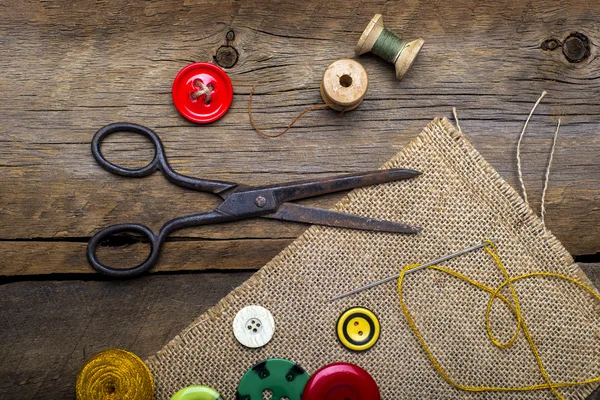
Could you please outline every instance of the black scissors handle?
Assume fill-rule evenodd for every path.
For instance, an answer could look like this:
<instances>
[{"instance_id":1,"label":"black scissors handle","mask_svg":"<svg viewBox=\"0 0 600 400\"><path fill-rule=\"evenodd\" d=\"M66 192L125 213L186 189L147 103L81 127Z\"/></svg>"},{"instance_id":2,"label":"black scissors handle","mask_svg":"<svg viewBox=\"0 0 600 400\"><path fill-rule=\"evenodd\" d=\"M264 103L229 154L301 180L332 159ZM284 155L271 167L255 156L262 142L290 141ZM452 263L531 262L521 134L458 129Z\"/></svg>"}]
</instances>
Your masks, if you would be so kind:
<instances>
[{"instance_id":1,"label":"black scissors handle","mask_svg":"<svg viewBox=\"0 0 600 400\"><path fill-rule=\"evenodd\" d=\"M143 273L152 268L156 263L161 245L159 241L159 237L146 226L139 224L116 224L103 229L95 234L88 243L86 254L89 262L94 269L101 273L114 277L118 277L122 278L133 277ZM144 262L134 267L125 269L118 269L107 266L101 263L96 255L96 251L101 242L111 235L125 232L136 233L146 236L150 244L150 253Z\"/></svg>"},{"instance_id":2,"label":"black scissors handle","mask_svg":"<svg viewBox=\"0 0 600 400\"><path fill-rule=\"evenodd\" d=\"M170 166L167 160L162 142L156 133L152 130L148 128L137 124L127 123L113 123L105 126L96 132L92 140L91 149L93 155L99 165L106 170L112 173L123 176L137 178L148 176L157 170L161 170L169 181L177 185L194 190L214 193L217 194L237 186L237 184L229 182L214 180L210 180L195 178L180 174L174 171ZM153 144L155 152L152 161L145 166L137 169L130 169L121 167L110 162L104 157L101 151L101 144L104 139L110 135L117 132L130 132L142 135L151 140Z\"/></svg>"},{"instance_id":3,"label":"black scissors handle","mask_svg":"<svg viewBox=\"0 0 600 400\"><path fill-rule=\"evenodd\" d=\"M237 186L237 184L229 182L195 178L180 174L173 170L167 160L162 142L154 131L141 125L129 123L114 123L105 126L96 132L91 142L91 151L98 164L107 171L121 176L137 178L148 176L157 170L161 170L168 180L176 185L198 191L210 192L226 198L225 192ZM136 224L118 224L105 228L94 235L88 244L87 251L87 257L91 265L99 272L116 277L130 277L138 275L150 269L156 264L162 245L169 233L185 227L225 221L231 219L230 215L214 212L202 213L175 219L166 223L157 234L144 225ZM134 268L122 269L112 268L101 263L96 255L97 247L111 235L126 232L140 234L146 237L150 244L150 253L146 260ZM108 161L101 152L101 143L106 137L117 132L130 132L142 135L152 141L154 148L154 155L150 163L143 167L136 169L124 168Z\"/></svg>"},{"instance_id":4,"label":"black scissors handle","mask_svg":"<svg viewBox=\"0 0 600 400\"><path fill-rule=\"evenodd\" d=\"M236 216L232 216L215 210L209 212L191 215L174 219L164 224L156 234L149 228L140 224L118 224L107 227L96 233L91 239L88 244L86 253L89 263L99 272L114 277L127 278L139 275L149 270L155 265L158 260L161 248L169 234L177 230L188 227L231 221L244 217ZM126 232L140 234L146 237L150 246L150 253L146 259L140 264L134 267L125 269L119 269L108 266L102 263L98 258L96 252L101 243L110 236L116 234Z\"/></svg>"}]
</instances>

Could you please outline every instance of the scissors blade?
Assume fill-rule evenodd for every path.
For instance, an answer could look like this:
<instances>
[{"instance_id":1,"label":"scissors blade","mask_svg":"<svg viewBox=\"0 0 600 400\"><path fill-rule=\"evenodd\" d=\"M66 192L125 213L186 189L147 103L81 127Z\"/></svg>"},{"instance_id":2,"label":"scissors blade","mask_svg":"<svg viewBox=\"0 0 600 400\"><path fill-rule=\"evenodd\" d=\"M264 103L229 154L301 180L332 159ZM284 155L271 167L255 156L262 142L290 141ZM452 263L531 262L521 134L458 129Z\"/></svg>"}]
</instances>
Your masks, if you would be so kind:
<instances>
[{"instance_id":1,"label":"scissors blade","mask_svg":"<svg viewBox=\"0 0 600 400\"><path fill-rule=\"evenodd\" d=\"M414 227L404 224L372 218L353 215L347 213L304 206L292 203L283 203L275 213L261 216L274 219L335 227L355 229L382 232L405 233L417 233L422 229L419 227Z\"/></svg>"},{"instance_id":2,"label":"scissors blade","mask_svg":"<svg viewBox=\"0 0 600 400\"><path fill-rule=\"evenodd\" d=\"M324 178L319 180L310 180L293 182L256 188L255 189L270 191L279 204L290 201L317 196L330 193L379 184L413 178L421 174L421 172L408 169L389 169L385 170L379 170L362 173L344 175Z\"/></svg>"}]
</instances>

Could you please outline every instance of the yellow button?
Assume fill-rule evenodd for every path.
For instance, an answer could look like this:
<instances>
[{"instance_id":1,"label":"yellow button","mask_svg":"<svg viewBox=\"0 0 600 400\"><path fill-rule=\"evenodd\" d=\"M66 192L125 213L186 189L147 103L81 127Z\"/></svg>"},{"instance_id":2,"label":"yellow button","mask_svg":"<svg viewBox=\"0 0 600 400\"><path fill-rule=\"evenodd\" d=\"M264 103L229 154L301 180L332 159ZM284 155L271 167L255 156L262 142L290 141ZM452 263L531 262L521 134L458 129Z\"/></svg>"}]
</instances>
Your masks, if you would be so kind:
<instances>
[{"instance_id":1,"label":"yellow button","mask_svg":"<svg viewBox=\"0 0 600 400\"><path fill-rule=\"evenodd\" d=\"M380 334L380 324L375 314L366 308L356 307L347 310L339 317L337 324L337 334L338 338L343 345L349 349L356 351L364 351L373 347L379 338Z\"/></svg>"}]
</instances>

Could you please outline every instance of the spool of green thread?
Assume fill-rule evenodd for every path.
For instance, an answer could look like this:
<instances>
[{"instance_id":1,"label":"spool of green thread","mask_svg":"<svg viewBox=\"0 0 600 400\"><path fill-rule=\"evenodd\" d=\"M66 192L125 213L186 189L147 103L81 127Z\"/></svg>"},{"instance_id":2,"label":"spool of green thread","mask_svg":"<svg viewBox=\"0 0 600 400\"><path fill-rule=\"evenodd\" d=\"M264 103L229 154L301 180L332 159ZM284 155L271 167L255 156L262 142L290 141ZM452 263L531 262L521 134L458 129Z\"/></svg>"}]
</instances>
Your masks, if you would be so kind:
<instances>
[{"instance_id":1,"label":"spool of green thread","mask_svg":"<svg viewBox=\"0 0 600 400\"><path fill-rule=\"evenodd\" d=\"M371 52L380 57L388 61L394 64L399 57L405 47L407 42L403 40L387 29L384 28L379 37L378 37L371 50Z\"/></svg>"},{"instance_id":2,"label":"spool of green thread","mask_svg":"<svg viewBox=\"0 0 600 400\"><path fill-rule=\"evenodd\" d=\"M376 14L369 23L363 32L357 44L356 50L356 54L359 55L370 52L394 64L396 71L396 78L400 80L410 68L424 43L424 39L420 38L411 41L403 40L385 27L382 18L382 14Z\"/></svg>"}]
</instances>

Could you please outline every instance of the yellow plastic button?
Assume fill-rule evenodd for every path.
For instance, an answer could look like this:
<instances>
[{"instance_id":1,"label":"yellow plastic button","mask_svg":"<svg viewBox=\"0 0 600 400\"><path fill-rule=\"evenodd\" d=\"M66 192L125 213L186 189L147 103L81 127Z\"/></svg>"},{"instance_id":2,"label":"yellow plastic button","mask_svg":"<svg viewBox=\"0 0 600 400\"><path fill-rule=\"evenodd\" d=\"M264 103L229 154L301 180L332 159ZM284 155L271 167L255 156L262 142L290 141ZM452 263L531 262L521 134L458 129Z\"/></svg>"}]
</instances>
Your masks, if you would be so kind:
<instances>
[{"instance_id":1,"label":"yellow plastic button","mask_svg":"<svg viewBox=\"0 0 600 400\"><path fill-rule=\"evenodd\" d=\"M373 312L365 308L356 307L347 310L339 317L337 324L337 336L341 343L347 348L354 351L364 351L373 347L378 340L380 335L380 325L377 317Z\"/></svg>"}]
</instances>

